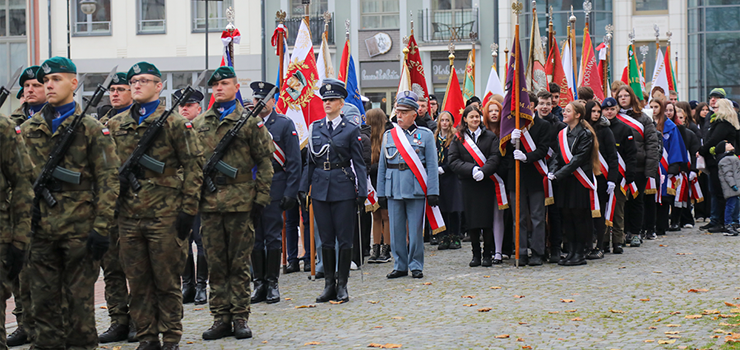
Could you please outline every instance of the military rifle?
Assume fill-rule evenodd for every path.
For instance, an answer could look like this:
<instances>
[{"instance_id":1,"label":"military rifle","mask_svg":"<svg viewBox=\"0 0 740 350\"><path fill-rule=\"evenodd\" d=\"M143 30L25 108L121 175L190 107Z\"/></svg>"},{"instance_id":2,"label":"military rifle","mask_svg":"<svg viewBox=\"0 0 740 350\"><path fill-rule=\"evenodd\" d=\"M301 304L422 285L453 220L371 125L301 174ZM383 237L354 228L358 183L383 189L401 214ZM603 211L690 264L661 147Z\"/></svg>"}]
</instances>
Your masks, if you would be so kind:
<instances>
[{"instance_id":1,"label":"military rifle","mask_svg":"<svg viewBox=\"0 0 740 350\"><path fill-rule=\"evenodd\" d=\"M139 191L141 187L136 174L141 172L141 166L155 172L160 174L164 173L165 164L145 154L151 146L161 131L167 119L176 109L179 105L188 100L194 92L196 87L204 80L207 70L204 70L198 77L193 84L185 88L180 98L175 98L174 102L171 108L164 113L151 124L147 128L131 155L119 169L119 178L121 181L121 188L120 193L123 194L129 187L135 192Z\"/></svg>"},{"instance_id":2,"label":"military rifle","mask_svg":"<svg viewBox=\"0 0 740 350\"><path fill-rule=\"evenodd\" d=\"M15 72L12 76L11 78L6 85L0 87L0 107L2 107L10 93L10 92L15 84L15 82L19 79L20 75L23 70L23 66L20 66Z\"/></svg>"},{"instance_id":3,"label":"military rifle","mask_svg":"<svg viewBox=\"0 0 740 350\"><path fill-rule=\"evenodd\" d=\"M203 183L206 189L213 194L217 189L212 179L213 174L216 170L231 178L236 178L238 170L224 162L222 159L226 150L230 145L240 130L253 115L259 115L269 100L273 99L278 87L274 87L264 98L259 101L255 107L251 110L244 108L241 117L236 123L222 138L205 164L203 170L204 179Z\"/></svg>"}]
</instances>

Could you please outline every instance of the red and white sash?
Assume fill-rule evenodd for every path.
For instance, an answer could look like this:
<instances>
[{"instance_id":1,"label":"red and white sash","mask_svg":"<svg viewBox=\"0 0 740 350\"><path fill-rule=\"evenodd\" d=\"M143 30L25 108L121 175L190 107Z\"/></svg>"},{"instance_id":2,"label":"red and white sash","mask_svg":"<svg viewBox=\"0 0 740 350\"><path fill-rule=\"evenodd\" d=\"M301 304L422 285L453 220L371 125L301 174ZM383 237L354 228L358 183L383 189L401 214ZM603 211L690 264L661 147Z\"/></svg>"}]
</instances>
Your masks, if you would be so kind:
<instances>
[{"instance_id":1,"label":"red and white sash","mask_svg":"<svg viewBox=\"0 0 740 350\"><path fill-rule=\"evenodd\" d=\"M401 157L415 176L421 187L425 195L427 195L427 173L423 166L419 157L413 149L405 135L403 129L396 124L390 133ZM435 234L446 230L442 216L438 206L432 207L426 202L426 216L429 221L431 230Z\"/></svg>"},{"instance_id":2,"label":"red and white sash","mask_svg":"<svg viewBox=\"0 0 740 350\"><path fill-rule=\"evenodd\" d=\"M366 212L372 212L376 211L379 207L377 193L373 186L371 181L369 177L367 179L367 198L365 202L365 208Z\"/></svg>"},{"instance_id":3,"label":"red and white sash","mask_svg":"<svg viewBox=\"0 0 740 350\"><path fill-rule=\"evenodd\" d=\"M503 181L498 174L495 173L489 177L494 183L496 187L496 197L499 210L503 210L509 208L505 185ZM465 134L463 145L465 148L475 161L478 166L482 168L485 163L485 157L482 152L469 135Z\"/></svg>"},{"instance_id":4,"label":"red and white sash","mask_svg":"<svg viewBox=\"0 0 740 350\"><path fill-rule=\"evenodd\" d=\"M626 164L620 154L617 151L618 159L618 163L619 171L622 177L622 179L620 183L620 187L623 194L628 197L631 196L635 199L639 194L638 189L634 181L629 184L626 184Z\"/></svg>"},{"instance_id":5,"label":"red and white sash","mask_svg":"<svg viewBox=\"0 0 740 350\"><path fill-rule=\"evenodd\" d=\"M545 204L546 206L554 204L554 195L552 186L551 182L547 176L548 172L548 167L546 163L541 159L534 163L535 168L536 168L543 178L543 187L545 195ZM525 149L529 153L536 151L537 147L532 138L528 130L523 130L521 136L521 141ZM553 153L552 149L548 149L548 153L545 159L549 159Z\"/></svg>"},{"instance_id":6,"label":"red and white sash","mask_svg":"<svg viewBox=\"0 0 740 350\"><path fill-rule=\"evenodd\" d=\"M676 195L676 181L675 176L667 173L668 165L668 156L667 152L665 148L663 148L662 155L660 162L661 167L661 173L665 176L661 176L661 181L666 182L666 193L669 195Z\"/></svg>"},{"instance_id":7,"label":"red and white sash","mask_svg":"<svg viewBox=\"0 0 740 350\"><path fill-rule=\"evenodd\" d=\"M676 194L674 202L674 207L681 208L687 208L690 198L689 194L690 184L688 180L688 176L683 172L677 177Z\"/></svg>"},{"instance_id":8,"label":"red and white sash","mask_svg":"<svg viewBox=\"0 0 740 350\"><path fill-rule=\"evenodd\" d=\"M589 190L591 206L591 213L593 218L601 217L600 207L596 186L595 176L589 179L581 167L579 167L572 173L584 187ZM565 164L569 164L572 159L572 154L567 141L567 135L568 127L566 127L559 132L559 143L562 156Z\"/></svg>"},{"instance_id":9,"label":"red and white sash","mask_svg":"<svg viewBox=\"0 0 740 350\"><path fill-rule=\"evenodd\" d=\"M657 194L658 192L656 179L652 177L648 177L646 184L645 190L645 194Z\"/></svg>"},{"instance_id":10,"label":"red and white sash","mask_svg":"<svg viewBox=\"0 0 740 350\"><path fill-rule=\"evenodd\" d=\"M644 127L642 123L635 119L624 113L618 113L617 118L626 124L639 133L642 137L644 140Z\"/></svg>"},{"instance_id":11,"label":"red and white sash","mask_svg":"<svg viewBox=\"0 0 740 350\"><path fill-rule=\"evenodd\" d=\"M704 197L699 183L698 180L698 174L691 183L690 190L690 196L691 200L695 203L699 203L704 201Z\"/></svg>"},{"instance_id":12,"label":"red and white sash","mask_svg":"<svg viewBox=\"0 0 740 350\"><path fill-rule=\"evenodd\" d=\"M275 148L275 152L274 150L273 155L274 160L276 160L281 167L284 167L286 158L285 153L281 147L273 140L273 144Z\"/></svg>"}]
</instances>

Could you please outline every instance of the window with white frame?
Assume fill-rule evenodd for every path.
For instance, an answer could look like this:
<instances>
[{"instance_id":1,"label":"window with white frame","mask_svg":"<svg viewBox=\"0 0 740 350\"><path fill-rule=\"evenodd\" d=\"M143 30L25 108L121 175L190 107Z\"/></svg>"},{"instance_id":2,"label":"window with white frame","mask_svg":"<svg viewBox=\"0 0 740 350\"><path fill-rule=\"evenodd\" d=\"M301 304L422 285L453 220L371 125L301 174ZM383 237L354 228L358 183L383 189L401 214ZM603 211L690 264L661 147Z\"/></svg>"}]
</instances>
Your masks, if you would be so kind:
<instances>
[{"instance_id":1,"label":"window with white frame","mask_svg":"<svg viewBox=\"0 0 740 350\"><path fill-rule=\"evenodd\" d=\"M0 81L4 84L19 67L25 66L27 62L26 11L26 0L0 0ZM19 105L18 100L14 98L10 98L0 112L8 114ZM18 88L17 84L10 96L14 96Z\"/></svg>"},{"instance_id":2,"label":"window with white frame","mask_svg":"<svg viewBox=\"0 0 740 350\"><path fill-rule=\"evenodd\" d=\"M137 32L140 34L160 34L166 32L165 0L137 0L137 11L138 15L137 22Z\"/></svg>"},{"instance_id":3,"label":"window with white frame","mask_svg":"<svg viewBox=\"0 0 740 350\"><path fill-rule=\"evenodd\" d=\"M220 32L225 29L225 28L228 23L226 17L226 11L229 7L233 7L233 0L212 1L194 0L192 2L192 13L193 17L192 30L194 32L204 32L206 27L206 2L208 5L208 32Z\"/></svg>"},{"instance_id":4,"label":"window with white frame","mask_svg":"<svg viewBox=\"0 0 740 350\"><path fill-rule=\"evenodd\" d=\"M328 0L312 0L309 6L308 13L309 16L320 16L324 13L328 11ZM304 5L302 4L302 0L291 0L290 7L291 11L290 12L290 17L301 17L305 15L304 10Z\"/></svg>"},{"instance_id":5,"label":"window with white frame","mask_svg":"<svg viewBox=\"0 0 740 350\"><path fill-rule=\"evenodd\" d=\"M94 13L89 15L83 13L77 1L72 1L71 3L73 15L73 20L74 24L72 29L74 35L111 35L111 11L110 0L97 0L96 9Z\"/></svg>"},{"instance_id":6,"label":"window with white frame","mask_svg":"<svg viewBox=\"0 0 740 350\"><path fill-rule=\"evenodd\" d=\"M400 24L399 13L399 0L361 0L361 29L392 29L399 28Z\"/></svg>"}]
</instances>

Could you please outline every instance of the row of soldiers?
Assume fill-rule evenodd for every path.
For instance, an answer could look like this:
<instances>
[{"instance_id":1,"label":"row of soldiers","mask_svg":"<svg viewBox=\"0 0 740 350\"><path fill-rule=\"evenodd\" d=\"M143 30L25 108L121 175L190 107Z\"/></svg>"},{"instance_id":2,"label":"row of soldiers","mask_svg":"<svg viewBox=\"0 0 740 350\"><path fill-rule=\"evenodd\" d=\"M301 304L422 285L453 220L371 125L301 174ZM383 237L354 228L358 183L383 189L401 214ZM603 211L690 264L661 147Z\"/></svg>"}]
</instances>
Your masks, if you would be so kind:
<instances>
[{"instance_id":1,"label":"row of soldiers","mask_svg":"<svg viewBox=\"0 0 740 350\"><path fill-rule=\"evenodd\" d=\"M183 302L180 281L190 246L189 238L198 215L211 278L209 304L215 323L202 334L205 340L234 335L238 340L253 336L249 327L251 264L255 265L255 294L279 300L277 280L280 261L282 212L296 206L301 169L301 158L298 138L293 122L273 110L274 85L264 82L252 83L255 108L247 112L237 98L240 86L232 67L219 67L208 79L215 102L203 115L184 110L187 118L172 110L167 111L160 96L163 86L160 70L148 62L138 62L126 72L109 76L111 109L98 120L82 112L84 108L73 99L78 86L77 67L68 58L54 57L37 66L26 68L20 78L22 106L9 118L0 118L0 193L7 198L0 199L0 219L5 221L0 236L0 273L4 300L15 294L19 328L8 338L10 346L30 341L35 349L95 349L99 342L139 341L138 350L178 349L182 333ZM104 271L106 300L113 324L98 337L94 314L94 285L101 267ZM71 135L69 149L64 153L47 184L39 180L66 133ZM193 108L192 87L179 92L176 104ZM0 347L5 348L4 317L0 325ZM131 167L129 162L143 150L144 154ZM205 170L216 159L215 171ZM227 146L220 145L230 135ZM5 316L4 302L0 314Z\"/></svg>"}]
</instances>

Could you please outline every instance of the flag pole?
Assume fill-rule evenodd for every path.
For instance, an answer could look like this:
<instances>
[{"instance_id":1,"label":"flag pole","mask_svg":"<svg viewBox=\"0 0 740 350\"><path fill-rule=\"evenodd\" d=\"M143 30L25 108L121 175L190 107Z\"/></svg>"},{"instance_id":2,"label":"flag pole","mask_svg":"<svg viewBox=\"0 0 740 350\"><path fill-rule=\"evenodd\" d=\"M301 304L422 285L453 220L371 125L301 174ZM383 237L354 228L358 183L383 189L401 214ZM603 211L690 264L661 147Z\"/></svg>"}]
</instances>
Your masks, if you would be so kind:
<instances>
[{"instance_id":1,"label":"flag pole","mask_svg":"<svg viewBox=\"0 0 740 350\"><path fill-rule=\"evenodd\" d=\"M552 49L554 35L553 17L553 11L552 6L549 7L548 20L548 30L547 28L548 36L547 47L548 53L549 57L549 53ZM549 92L549 88L548 86L548 90ZM557 45L557 43L554 44Z\"/></svg>"},{"instance_id":2,"label":"flag pole","mask_svg":"<svg viewBox=\"0 0 740 350\"><path fill-rule=\"evenodd\" d=\"M310 188L307 201L309 201L308 207L309 219L310 245L310 262L311 272L310 280L315 282L316 278L316 254L315 233L314 212L313 205L310 201L311 195L311 190Z\"/></svg>"},{"instance_id":3,"label":"flag pole","mask_svg":"<svg viewBox=\"0 0 740 350\"><path fill-rule=\"evenodd\" d=\"M677 69L678 63L678 53L676 50L675 66L673 67L666 67L666 68L669 72L670 70L672 83L674 86L674 91L678 91L677 83L677 79L675 75L675 71L670 68L674 68ZM668 62L670 62L670 47L672 36L673 35L671 31L667 31L669 32L666 32L667 38L667 42L666 55L668 58Z\"/></svg>"},{"instance_id":4,"label":"flag pole","mask_svg":"<svg viewBox=\"0 0 740 350\"><path fill-rule=\"evenodd\" d=\"M521 213L520 188L521 183L520 176L520 165L521 161L515 161L515 199L516 203L515 214L515 266L519 268L520 250L520 217ZM513 53L514 59L513 83L511 89L512 102L515 106L515 128L520 129L520 118L519 81L520 72L519 61L520 49L516 48ZM516 17L515 34L514 44L518 46L519 40L519 16L523 8L523 4L517 1L512 4L512 9ZM520 142L518 138L514 146L516 150L520 150Z\"/></svg>"},{"instance_id":5,"label":"flag pole","mask_svg":"<svg viewBox=\"0 0 740 350\"><path fill-rule=\"evenodd\" d=\"M570 36L569 36L571 41L570 44L571 49L572 65L572 72L574 72L574 76L578 72L577 68L577 64L576 39L576 32L575 25L576 21L576 17L574 14L573 7L571 4L571 15L569 19L570 26L569 27L572 32ZM573 77L574 81L574 89L576 89L578 79L577 75ZM573 93L577 94L575 90Z\"/></svg>"},{"instance_id":6,"label":"flag pole","mask_svg":"<svg viewBox=\"0 0 740 350\"><path fill-rule=\"evenodd\" d=\"M282 85L283 65L284 53L284 31L278 31L278 36L277 51L279 58L279 66L278 70L280 73L278 84ZM283 253L281 262L283 273L287 273L287 253L286 220L286 216L283 211L282 244L282 249ZM279 9L276 14L276 18L281 26L284 25L284 21L286 17L286 13ZM229 49L232 59L233 64L233 39L229 44Z\"/></svg>"},{"instance_id":7,"label":"flag pole","mask_svg":"<svg viewBox=\"0 0 740 350\"><path fill-rule=\"evenodd\" d=\"M505 40L505 45L504 49L505 55L505 61L508 66L509 56L508 40L509 39ZM506 76L508 72L508 68L507 68L505 69L504 70L504 81L506 81Z\"/></svg>"},{"instance_id":8,"label":"flag pole","mask_svg":"<svg viewBox=\"0 0 740 350\"><path fill-rule=\"evenodd\" d=\"M613 26L609 23L605 28L606 34L605 38L607 52L606 59L606 63L604 69L604 91L605 97L609 96L610 91L609 80L609 68L610 60L611 42L613 30Z\"/></svg>"},{"instance_id":9,"label":"flag pole","mask_svg":"<svg viewBox=\"0 0 740 350\"><path fill-rule=\"evenodd\" d=\"M492 69L496 70L497 73L497 64L498 48L498 44L494 43L493 42L490 46L492 53L491 51L492 59Z\"/></svg>"}]
</instances>

